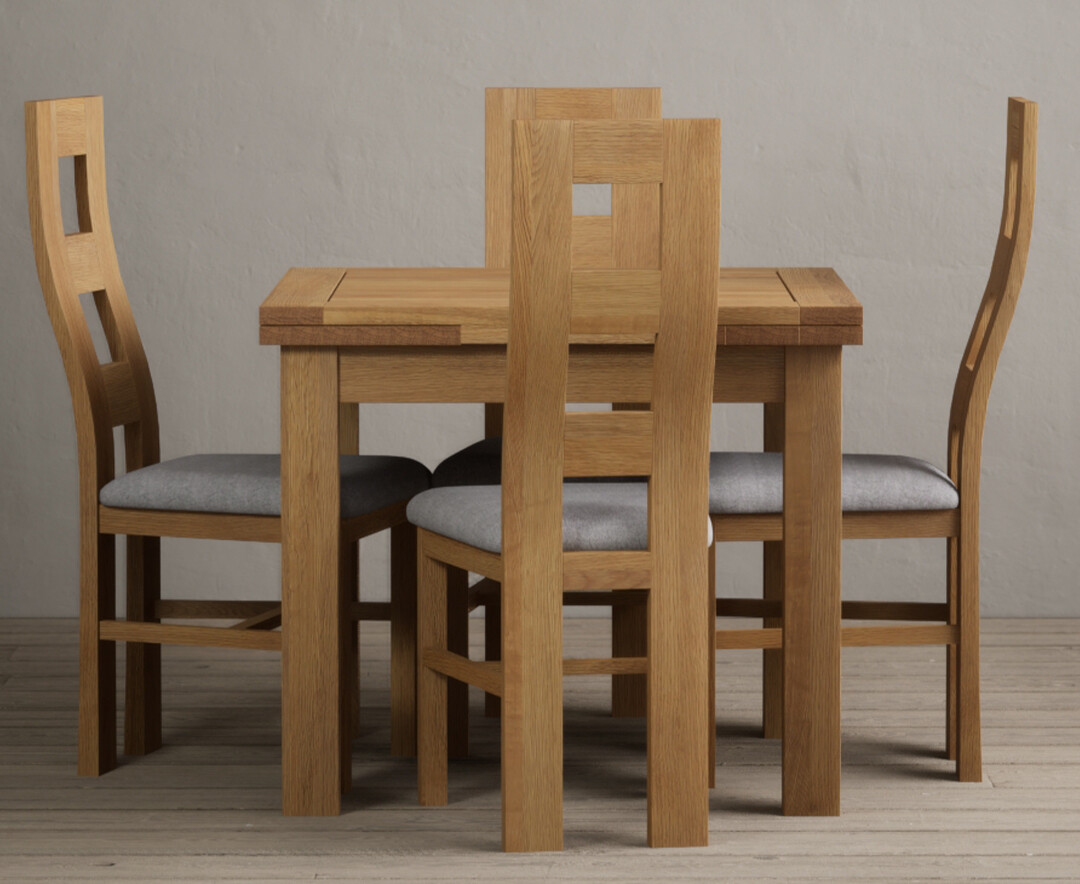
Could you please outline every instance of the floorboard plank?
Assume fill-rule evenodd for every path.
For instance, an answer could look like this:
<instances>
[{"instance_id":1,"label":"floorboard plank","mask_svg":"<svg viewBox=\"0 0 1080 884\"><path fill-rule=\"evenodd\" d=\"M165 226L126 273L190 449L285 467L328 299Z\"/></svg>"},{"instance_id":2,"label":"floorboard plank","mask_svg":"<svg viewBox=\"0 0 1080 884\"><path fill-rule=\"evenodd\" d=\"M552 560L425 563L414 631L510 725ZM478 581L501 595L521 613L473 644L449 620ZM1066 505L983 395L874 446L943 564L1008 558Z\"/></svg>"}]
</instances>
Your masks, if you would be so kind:
<instances>
[{"instance_id":1,"label":"floorboard plank","mask_svg":"<svg viewBox=\"0 0 1080 884\"><path fill-rule=\"evenodd\" d=\"M164 748L151 756L128 760L100 780L76 778L74 770L77 658L73 621L0 620L0 877L24 880L291 880L376 878L389 881L620 881L753 879L760 882L802 880L1075 880L1080 846L1080 621L987 621L983 629L984 782L959 785L944 754L943 648L853 648L844 652L843 813L840 818L787 818L780 815L779 743L760 739L760 653L718 653L717 789L710 794L710 848L651 852L645 844L645 734L642 720L610 718L606 677L566 679L566 852L557 855L505 856L499 849L498 720L483 718L481 694L472 692L472 758L450 763L450 806L420 809L415 803L415 764L388 754L389 635L385 623L360 625L363 727L353 746L354 791L343 798L343 816L330 819L283 818L280 813L280 661L276 654L192 648L164 649ZM607 620L567 619L564 638L568 656L600 656L611 639ZM482 656L482 624L472 622L473 657Z\"/></svg>"}]
</instances>

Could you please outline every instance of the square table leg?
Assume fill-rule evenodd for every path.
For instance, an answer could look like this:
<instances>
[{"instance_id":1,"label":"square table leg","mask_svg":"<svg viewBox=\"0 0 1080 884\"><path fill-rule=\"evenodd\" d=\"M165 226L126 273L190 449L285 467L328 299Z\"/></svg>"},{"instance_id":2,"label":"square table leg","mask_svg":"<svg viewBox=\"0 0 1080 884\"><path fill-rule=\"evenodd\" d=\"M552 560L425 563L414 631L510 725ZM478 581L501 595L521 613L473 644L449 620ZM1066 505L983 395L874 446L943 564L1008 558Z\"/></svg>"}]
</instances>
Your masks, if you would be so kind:
<instances>
[{"instance_id":1,"label":"square table leg","mask_svg":"<svg viewBox=\"0 0 1080 884\"><path fill-rule=\"evenodd\" d=\"M334 348L281 347L282 492L282 802L285 815L337 815L340 811L343 727L341 671L342 659L340 571L340 476L338 454L338 357Z\"/></svg>"},{"instance_id":2,"label":"square table leg","mask_svg":"<svg viewBox=\"0 0 1080 884\"><path fill-rule=\"evenodd\" d=\"M784 631L783 673L783 813L791 815L839 815L840 809L841 548L842 544L841 479L841 347L787 347L785 360L783 613Z\"/></svg>"}]
</instances>

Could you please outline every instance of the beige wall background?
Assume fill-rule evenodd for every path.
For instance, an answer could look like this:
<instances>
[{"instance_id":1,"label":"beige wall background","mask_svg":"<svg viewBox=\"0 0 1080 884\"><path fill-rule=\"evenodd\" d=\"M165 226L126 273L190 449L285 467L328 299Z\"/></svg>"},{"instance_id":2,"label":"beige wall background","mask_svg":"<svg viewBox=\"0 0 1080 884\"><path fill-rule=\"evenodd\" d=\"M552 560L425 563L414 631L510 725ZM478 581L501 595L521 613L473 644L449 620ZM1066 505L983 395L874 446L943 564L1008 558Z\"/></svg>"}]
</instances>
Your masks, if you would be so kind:
<instances>
[{"instance_id":1,"label":"beige wall background","mask_svg":"<svg viewBox=\"0 0 1080 884\"><path fill-rule=\"evenodd\" d=\"M1080 616L1076 579L1080 416L1077 412L1080 201L1080 6L1067 2L597 2L449 0L445 2L119 2L0 1L0 616L73 616L77 610L76 441L65 378L38 287L26 217L22 104L25 100L103 93L111 212L122 269L155 377L165 458L200 451L278 450L278 352L257 344L257 306L290 265L480 265L483 260L483 87L493 85L662 85L666 115L724 118L723 261L729 263L834 266L865 305L865 345L845 354L845 447L855 451L901 451L943 463L951 385L989 268L1000 211L1007 95L1041 101L1039 195L1026 286L991 396L983 465L983 611L996 616ZM166 540L163 587L168 595L267 597L279 592L278 547ZM480 406L368 406L361 409L363 451L411 454L429 465L482 434ZM844 590L847 597L938 599L945 569L943 541L845 543ZM722 593L755 593L760 577L760 548L722 547L717 572ZM760 445L760 407L717 407L714 445L749 449ZM388 539L377 536L362 547L365 597L386 596Z\"/></svg>"}]
</instances>

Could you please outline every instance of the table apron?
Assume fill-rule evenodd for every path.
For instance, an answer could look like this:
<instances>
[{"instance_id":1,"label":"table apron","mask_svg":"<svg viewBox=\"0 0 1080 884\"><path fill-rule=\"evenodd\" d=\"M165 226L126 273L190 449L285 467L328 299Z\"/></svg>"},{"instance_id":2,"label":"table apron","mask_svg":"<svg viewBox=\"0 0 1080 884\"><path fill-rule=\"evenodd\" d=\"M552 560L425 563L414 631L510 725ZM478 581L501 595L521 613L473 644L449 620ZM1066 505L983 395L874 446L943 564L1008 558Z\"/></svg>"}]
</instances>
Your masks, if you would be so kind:
<instances>
[{"instance_id":1,"label":"table apron","mask_svg":"<svg viewBox=\"0 0 1080 884\"><path fill-rule=\"evenodd\" d=\"M339 393L341 402L503 402L506 394L506 351L503 345L466 345L458 347L339 347ZM652 370L652 348L644 346L599 346L581 345L571 347L567 396L571 402L646 402L651 400ZM713 400L720 402L779 402L784 400L785 347L718 347Z\"/></svg>"}]
</instances>

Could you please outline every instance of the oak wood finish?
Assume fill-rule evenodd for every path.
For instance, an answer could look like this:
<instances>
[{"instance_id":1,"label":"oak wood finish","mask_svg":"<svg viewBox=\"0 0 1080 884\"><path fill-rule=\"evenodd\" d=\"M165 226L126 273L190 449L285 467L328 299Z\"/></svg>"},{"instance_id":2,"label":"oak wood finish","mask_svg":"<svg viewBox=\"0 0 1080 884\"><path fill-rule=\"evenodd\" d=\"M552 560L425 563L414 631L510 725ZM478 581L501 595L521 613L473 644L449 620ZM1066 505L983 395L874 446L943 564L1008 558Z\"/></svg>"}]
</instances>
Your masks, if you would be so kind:
<instances>
[{"instance_id":1,"label":"oak wood finish","mask_svg":"<svg viewBox=\"0 0 1080 884\"><path fill-rule=\"evenodd\" d=\"M661 113L661 90L657 88L488 88L485 93L485 267L510 268L511 215L512 121L518 119L563 119L628 120L660 119ZM656 184L612 184L612 204L610 216L574 216L572 242L574 266L598 268L623 267L659 267L659 188ZM485 407L485 438L502 434L502 411L499 403L491 402Z\"/></svg>"},{"instance_id":2,"label":"oak wood finish","mask_svg":"<svg viewBox=\"0 0 1080 884\"><path fill-rule=\"evenodd\" d=\"M501 698L502 738L503 843L506 850L562 849L562 678L565 674L645 674L650 681L648 839L656 847L707 843L707 714L709 650L701 616L708 584L703 514L706 510L708 428L714 378L719 229L719 121L667 121L648 130L662 133L662 142L642 153L636 139L641 127L589 122L579 137L573 121L514 123L513 238L503 449L503 551L500 570L487 561L481 573L500 582L501 653L499 662L475 663L449 651L445 607L448 565L461 568L492 556L422 530L420 561L420 609L422 670L421 677L420 795L423 803L445 802L445 759L425 759L425 752L446 752L446 676L470 679ZM608 287L647 294L632 310L659 312L658 330L649 411L566 415L572 329L579 309L589 310L588 300ZM581 174L640 179L652 153L663 177L662 271L592 271L587 289L575 291L571 184ZM564 553L562 547L562 484L565 475L591 471L649 474L649 551ZM627 587L648 587L649 656L563 661L561 647L563 590ZM626 154L632 144L633 162L606 162L599 154ZM574 157L583 144L585 174ZM609 454L605 464L592 453L601 448ZM607 325L590 329L606 335Z\"/></svg>"},{"instance_id":3,"label":"oak wood finish","mask_svg":"<svg viewBox=\"0 0 1080 884\"><path fill-rule=\"evenodd\" d=\"M344 348L340 350L341 395L345 401L384 402L441 402L484 401L501 403L506 395L506 359L504 346L464 345L458 348L436 347ZM649 346L571 345L567 396L573 402L646 402L652 395L652 352ZM771 346L724 347L719 339L714 384L714 400L728 402L782 402L784 395L783 349ZM448 317L453 315L453 305L445 305Z\"/></svg>"},{"instance_id":4,"label":"oak wood finish","mask_svg":"<svg viewBox=\"0 0 1080 884\"><path fill-rule=\"evenodd\" d=\"M126 641L126 671L124 751L137 756L161 747L161 643L276 649L282 645L282 635L268 632L277 624L264 603L161 600L160 595L160 540L161 536L280 542L282 521L275 517L127 509L99 505L99 490L114 477L113 427L123 427L125 466L128 471L159 462L157 405L146 357L121 277L111 230L106 189L102 98L95 96L26 103L25 110L29 218L41 288L65 367L75 415L79 468L81 645L78 771L85 775L100 775L116 765L115 641ZM295 322L297 309L310 318L320 311L310 306L311 296L327 301L346 271L315 268L292 273L262 308L269 322L282 309ZM405 522L403 503L344 522L336 512L334 534L350 545L363 536ZM65 235L60 200L59 157L73 155L78 231ZM127 620L115 621L115 534L126 534ZM107 342L110 361L98 362L79 295L89 290ZM159 620L171 617L239 617L245 629L162 625ZM356 405L344 405L350 432L342 434L342 452L356 452ZM395 596L415 592L407 571ZM408 704L395 703L409 714L413 694L409 691ZM411 662L416 652L402 649Z\"/></svg>"},{"instance_id":5,"label":"oak wood finish","mask_svg":"<svg viewBox=\"0 0 1080 884\"><path fill-rule=\"evenodd\" d=\"M341 680L342 640L342 600L339 588L340 548L340 483L338 477L338 379L336 354L330 349L287 347L281 351L282 416L282 724L283 812L287 815L335 815L340 811L341 747L343 741Z\"/></svg>"},{"instance_id":6,"label":"oak wood finish","mask_svg":"<svg viewBox=\"0 0 1080 884\"><path fill-rule=\"evenodd\" d=\"M947 646L946 685L946 749L961 781L978 782L982 777L979 684L978 537L979 484L982 438L991 383L1015 309L1024 275L1034 210L1038 111L1036 103L1013 97L1008 106L1005 188L999 235L987 286L973 325L955 383L948 432L948 471L961 496L956 510L900 512L852 512L842 514L843 538L943 537L947 539L946 601L941 604L848 602L842 605L843 618L942 621L943 625L844 627L840 633L843 646L943 644ZM765 540L765 606L756 609L744 600L717 602L718 613L766 617L761 641L775 642L773 629L791 622L774 617L776 601L784 598L783 539L789 529L785 515L712 516L717 540ZM829 271L791 268L778 273L799 304L800 320L806 326L832 327L839 317L860 318ZM763 688L764 729L766 737L779 736L786 693L781 694L780 662L789 649L766 651ZM779 405L765 405L765 450L783 450L784 416Z\"/></svg>"}]
</instances>

